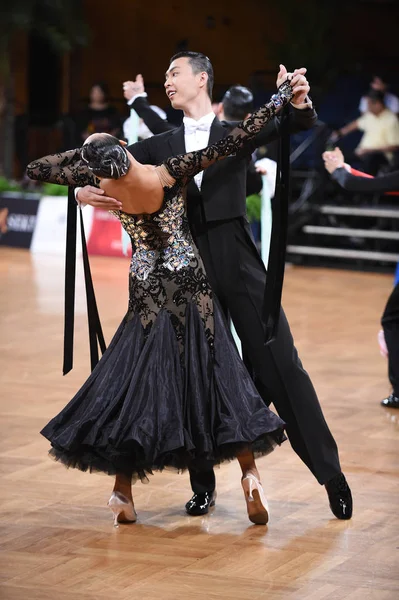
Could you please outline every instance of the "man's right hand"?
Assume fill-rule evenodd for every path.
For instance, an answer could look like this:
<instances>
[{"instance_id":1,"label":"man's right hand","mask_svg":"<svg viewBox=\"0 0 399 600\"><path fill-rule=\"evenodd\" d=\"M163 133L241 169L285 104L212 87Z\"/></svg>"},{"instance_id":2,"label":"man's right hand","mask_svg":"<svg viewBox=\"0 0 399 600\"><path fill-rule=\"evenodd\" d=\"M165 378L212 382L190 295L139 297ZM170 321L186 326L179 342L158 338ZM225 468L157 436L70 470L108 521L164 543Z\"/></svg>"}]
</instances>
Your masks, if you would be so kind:
<instances>
[{"instance_id":1,"label":"man's right hand","mask_svg":"<svg viewBox=\"0 0 399 600\"><path fill-rule=\"evenodd\" d=\"M331 174L338 168L344 167L344 156L342 152L339 148L336 148L332 151L328 151L324 152L322 156L324 161L325 167L330 174Z\"/></svg>"},{"instance_id":2,"label":"man's right hand","mask_svg":"<svg viewBox=\"0 0 399 600\"><path fill-rule=\"evenodd\" d=\"M136 77L135 81L127 81L123 83L124 96L127 101L131 100L135 95L141 94L145 92L144 81L143 76L139 73Z\"/></svg>"},{"instance_id":3,"label":"man's right hand","mask_svg":"<svg viewBox=\"0 0 399 600\"><path fill-rule=\"evenodd\" d=\"M105 210L117 210L122 209L122 203L116 199L106 196L104 190L93 186L86 186L80 189L79 189L76 195L76 199L80 204L84 205L88 205Z\"/></svg>"}]
</instances>

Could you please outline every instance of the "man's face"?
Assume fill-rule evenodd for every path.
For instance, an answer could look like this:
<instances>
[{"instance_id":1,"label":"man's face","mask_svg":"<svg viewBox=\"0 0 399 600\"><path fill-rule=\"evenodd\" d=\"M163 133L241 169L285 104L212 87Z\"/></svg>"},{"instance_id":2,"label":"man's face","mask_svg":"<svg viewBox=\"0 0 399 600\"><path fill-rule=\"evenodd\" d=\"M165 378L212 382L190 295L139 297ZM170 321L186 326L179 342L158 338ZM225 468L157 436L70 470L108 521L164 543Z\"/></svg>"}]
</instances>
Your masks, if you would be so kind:
<instances>
[{"instance_id":1,"label":"man's face","mask_svg":"<svg viewBox=\"0 0 399 600\"><path fill-rule=\"evenodd\" d=\"M165 75L165 90L173 108L184 110L187 105L206 89L207 78L205 73L200 73L194 74L188 57L183 57L175 60L171 63L168 70Z\"/></svg>"},{"instance_id":2,"label":"man's face","mask_svg":"<svg viewBox=\"0 0 399 600\"><path fill-rule=\"evenodd\" d=\"M385 107L383 103L378 100L376 100L369 98L368 101L368 111L373 114L378 116L384 109Z\"/></svg>"}]
</instances>

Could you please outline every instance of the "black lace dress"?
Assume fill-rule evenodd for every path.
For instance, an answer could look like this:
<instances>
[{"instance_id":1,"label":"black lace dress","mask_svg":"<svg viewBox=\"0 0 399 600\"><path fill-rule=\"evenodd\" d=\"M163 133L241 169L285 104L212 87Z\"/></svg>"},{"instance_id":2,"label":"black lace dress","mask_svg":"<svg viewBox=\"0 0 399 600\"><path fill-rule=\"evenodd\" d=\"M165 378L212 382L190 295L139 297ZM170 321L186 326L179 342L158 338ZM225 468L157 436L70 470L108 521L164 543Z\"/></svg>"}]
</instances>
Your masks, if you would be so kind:
<instances>
[{"instance_id":1,"label":"black lace dress","mask_svg":"<svg viewBox=\"0 0 399 600\"><path fill-rule=\"evenodd\" d=\"M202 260L190 234L185 208L185 188L190 178L217 160L242 150L246 144L274 115L277 109L289 101L292 89L285 84L276 96L223 139L203 150L171 158L158 168L161 181L173 177L175 185L165 188L164 201L160 210L152 214L135 215L114 211L132 240L133 253L130 268L128 309L108 348L87 380L67 406L45 426L41 433L51 442L51 455L65 464L83 470L97 470L111 474L122 473L144 480L148 473L168 466L182 470L204 459L217 463L235 457L240 450L249 447L257 454L266 454L285 439L283 421L268 409L259 395L238 353L228 327L210 287ZM98 183L81 159L79 149L39 159L27 166L30 178L67 185L82 185Z\"/></svg>"}]
</instances>

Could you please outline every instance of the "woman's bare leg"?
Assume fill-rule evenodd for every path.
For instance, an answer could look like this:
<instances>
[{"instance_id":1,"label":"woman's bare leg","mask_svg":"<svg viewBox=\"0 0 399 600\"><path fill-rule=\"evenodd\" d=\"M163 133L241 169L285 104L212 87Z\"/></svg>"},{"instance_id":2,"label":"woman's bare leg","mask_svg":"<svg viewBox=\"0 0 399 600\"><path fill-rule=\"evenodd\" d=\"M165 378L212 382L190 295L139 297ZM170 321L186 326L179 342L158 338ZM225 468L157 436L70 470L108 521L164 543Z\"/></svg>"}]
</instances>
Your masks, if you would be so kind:
<instances>
[{"instance_id":1,"label":"woman's bare leg","mask_svg":"<svg viewBox=\"0 0 399 600\"><path fill-rule=\"evenodd\" d=\"M113 490L114 492L118 492L122 494L129 500L133 503L132 488L131 477L123 474L117 474L115 478L115 482Z\"/></svg>"},{"instance_id":2,"label":"woman's bare leg","mask_svg":"<svg viewBox=\"0 0 399 600\"><path fill-rule=\"evenodd\" d=\"M243 474L242 485L247 505L248 516L251 522L255 524L267 524L269 517L269 512L267 500L260 482L260 476L255 463L253 452L247 449L238 454L237 457Z\"/></svg>"},{"instance_id":3,"label":"woman's bare leg","mask_svg":"<svg viewBox=\"0 0 399 600\"><path fill-rule=\"evenodd\" d=\"M243 477L249 474L253 474L259 481L260 476L256 466L254 456L252 450L247 449L237 454L237 459L240 465L242 471Z\"/></svg>"},{"instance_id":4,"label":"woman's bare leg","mask_svg":"<svg viewBox=\"0 0 399 600\"><path fill-rule=\"evenodd\" d=\"M131 523L137 521L137 515L135 511L132 494L131 477L123 474L117 474L115 480L114 489L108 504L114 515L114 525L118 527L118 523L129 522Z\"/></svg>"}]
</instances>

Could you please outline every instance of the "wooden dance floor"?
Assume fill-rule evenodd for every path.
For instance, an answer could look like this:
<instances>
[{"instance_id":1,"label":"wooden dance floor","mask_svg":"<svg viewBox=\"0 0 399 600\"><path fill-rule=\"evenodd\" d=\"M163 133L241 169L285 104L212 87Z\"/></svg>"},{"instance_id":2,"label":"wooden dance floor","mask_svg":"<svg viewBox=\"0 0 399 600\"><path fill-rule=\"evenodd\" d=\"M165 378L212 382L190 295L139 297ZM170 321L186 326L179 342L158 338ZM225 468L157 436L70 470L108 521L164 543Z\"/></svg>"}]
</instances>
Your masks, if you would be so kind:
<instances>
[{"instance_id":1,"label":"wooden dance floor","mask_svg":"<svg viewBox=\"0 0 399 600\"><path fill-rule=\"evenodd\" d=\"M1 598L7 600L225 600L291 599L324 600L389 600L399 598L399 485L399 411L388 411L379 406L380 399L389 392L385 360L379 354L376 338L379 327L379 318L392 286L391 276L319 269L287 268L284 303L303 363L312 376L328 422L339 444L342 466L354 493L354 517L350 522L336 521L329 510L326 494L287 444L258 462L271 510L269 527L251 525L247 518L238 465L234 462L217 469L218 501L214 513L202 518L189 518L182 509L190 494L188 476L167 472L153 476L149 485L136 484L134 490L139 522L114 528L106 504L112 488L111 478L68 470L47 458L48 442L38 434L43 425L64 406L89 374L87 330L81 271L77 288L76 346L74 371L64 378L61 373L63 328L63 257L32 255L26 251L1 248L0 252L1 386L1 415L0 456L2 480L0 515ZM127 307L127 260L93 257L93 275L107 343L120 321Z\"/></svg>"}]
</instances>

